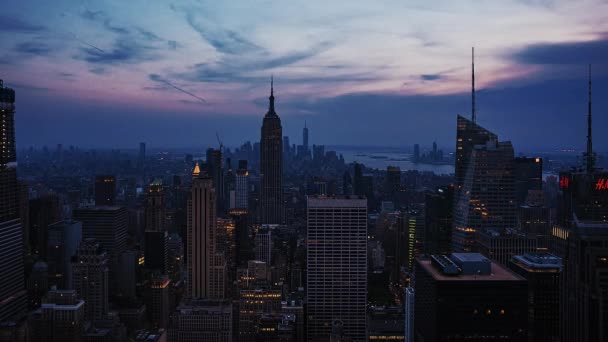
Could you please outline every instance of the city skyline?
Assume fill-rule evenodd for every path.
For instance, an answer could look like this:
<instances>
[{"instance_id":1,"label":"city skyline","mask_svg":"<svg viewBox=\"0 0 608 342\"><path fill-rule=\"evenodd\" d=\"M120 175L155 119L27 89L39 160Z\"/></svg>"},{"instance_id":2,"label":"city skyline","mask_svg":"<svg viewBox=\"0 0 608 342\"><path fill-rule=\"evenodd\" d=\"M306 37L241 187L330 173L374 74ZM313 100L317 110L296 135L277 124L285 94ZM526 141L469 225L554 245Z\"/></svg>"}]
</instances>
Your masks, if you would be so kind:
<instances>
[{"instance_id":1,"label":"city skyline","mask_svg":"<svg viewBox=\"0 0 608 342\"><path fill-rule=\"evenodd\" d=\"M89 147L127 147L144 140L152 146L181 147L215 143L215 131L220 132L226 145L237 145L246 140L256 140L259 119L263 115L269 75L275 73L277 102L284 120L284 134L298 139L305 120L311 129L311 141L323 144L402 146L437 138L439 146L452 146L456 114L470 117L470 46L476 46L477 115L479 124L495 128L496 133L519 146L585 149L579 133L585 131L587 63L593 64L595 127L606 125L606 93L608 42L600 13L606 4L599 2L520 1L493 3L386 4L382 7L367 5L272 4L155 4L146 10L142 3L73 5L68 2L49 5L32 0L12 7L3 15L0 34L8 43L1 62L3 80L24 98L17 109L17 142L20 147L62 144ZM599 135L595 145L599 152L606 151L608 142ZM535 128L535 135L528 134L520 129L522 124ZM349 126L338 133L332 128L347 121Z\"/></svg>"}]
</instances>

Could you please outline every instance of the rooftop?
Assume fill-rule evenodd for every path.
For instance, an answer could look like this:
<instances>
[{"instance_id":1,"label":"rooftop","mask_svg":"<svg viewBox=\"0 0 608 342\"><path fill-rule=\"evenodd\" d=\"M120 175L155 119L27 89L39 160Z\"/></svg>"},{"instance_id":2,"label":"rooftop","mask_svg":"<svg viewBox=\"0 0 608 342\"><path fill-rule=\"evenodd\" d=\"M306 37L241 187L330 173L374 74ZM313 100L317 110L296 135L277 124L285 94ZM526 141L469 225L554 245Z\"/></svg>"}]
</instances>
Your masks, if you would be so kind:
<instances>
[{"instance_id":1,"label":"rooftop","mask_svg":"<svg viewBox=\"0 0 608 342\"><path fill-rule=\"evenodd\" d=\"M445 275L431 264L431 259L418 259L418 262L422 268L426 270L435 280L442 281L453 281L457 282L462 281L483 281L487 282L492 281L521 281L525 279L521 277L501 266L491 261L491 273L487 275L468 274L450 275ZM477 254L475 253L454 253L457 254ZM471 258L477 258L476 256Z\"/></svg>"},{"instance_id":2,"label":"rooftop","mask_svg":"<svg viewBox=\"0 0 608 342\"><path fill-rule=\"evenodd\" d=\"M341 196L331 197L320 195L315 196L309 196L307 200L308 207L317 208L351 208L356 207L367 208L367 199L356 196Z\"/></svg>"}]
</instances>

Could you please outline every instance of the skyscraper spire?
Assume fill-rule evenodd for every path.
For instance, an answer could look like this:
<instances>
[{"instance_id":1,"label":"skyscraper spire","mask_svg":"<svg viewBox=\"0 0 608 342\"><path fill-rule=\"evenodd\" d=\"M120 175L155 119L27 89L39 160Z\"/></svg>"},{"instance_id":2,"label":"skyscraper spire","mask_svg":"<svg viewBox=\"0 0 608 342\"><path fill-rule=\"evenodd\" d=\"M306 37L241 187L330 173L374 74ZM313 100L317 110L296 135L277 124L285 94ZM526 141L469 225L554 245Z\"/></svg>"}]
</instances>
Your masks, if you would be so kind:
<instances>
[{"instance_id":1,"label":"skyscraper spire","mask_svg":"<svg viewBox=\"0 0 608 342\"><path fill-rule=\"evenodd\" d=\"M595 164L595 156L593 152L592 143L592 99L591 101L592 95L591 70L591 66L589 63L588 80L588 102L587 133L587 138L586 161L586 172L593 172Z\"/></svg>"},{"instance_id":2,"label":"skyscraper spire","mask_svg":"<svg viewBox=\"0 0 608 342\"><path fill-rule=\"evenodd\" d=\"M474 47L472 47L472 122L476 124L476 114L475 95L475 77L474 58Z\"/></svg>"},{"instance_id":3,"label":"skyscraper spire","mask_svg":"<svg viewBox=\"0 0 608 342\"><path fill-rule=\"evenodd\" d=\"M274 104L273 85L273 75L271 75L271 93L269 99L269 109L267 115L269 114L272 115L276 115L276 113L274 108Z\"/></svg>"}]
</instances>

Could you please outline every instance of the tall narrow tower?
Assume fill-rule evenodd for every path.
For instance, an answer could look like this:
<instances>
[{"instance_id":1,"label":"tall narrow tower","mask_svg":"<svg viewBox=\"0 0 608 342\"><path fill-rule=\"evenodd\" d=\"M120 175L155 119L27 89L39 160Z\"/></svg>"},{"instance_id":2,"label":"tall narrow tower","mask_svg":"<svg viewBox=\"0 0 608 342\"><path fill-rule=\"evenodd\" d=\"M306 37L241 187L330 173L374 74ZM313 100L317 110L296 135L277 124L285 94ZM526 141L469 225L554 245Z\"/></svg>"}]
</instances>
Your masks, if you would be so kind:
<instances>
[{"instance_id":1,"label":"tall narrow tower","mask_svg":"<svg viewBox=\"0 0 608 342\"><path fill-rule=\"evenodd\" d=\"M263 120L263 124L261 130L261 142L260 146L261 158L260 172L261 180L261 219L263 224L280 224L284 222L282 187L282 173L283 169L282 160L282 128L280 119L275 111L273 89L273 82L271 78L271 94L269 98L269 108Z\"/></svg>"},{"instance_id":2,"label":"tall narrow tower","mask_svg":"<svg viewBox=\"0 0 608 342\"><path fill-rule=\"evenodd\" d=\"M476 117L475 88L475 76L474 57L474 47L472 47L472 122L476 124Z\"/></svg>"},{"instance_id":3,"label":"tall narrow tower","mask_svg":"<svg viewBox=\"0 0 608 342\"><path fill-rule=\"evenodd\" d=\"M17 181L16 169L17 165L16 156L14 125L15 101L15 94L14 90L3 86L2 80L0 80L0 122L2 126L2 133L0 140L0 252L0 322L7 320L18 319L25 313L26 305L26 294L24 289L23 248L24 243L19 210L19 187Z\"/></svg>"},{"instance_id":4,"label":"tall narrow tower","mask_svg":"<svg viewBox=\"0 0 608 342\"><path fill-rule=\"evenodd\" d=\"M306 124L306 120L305 122L305 125L303 129L303 148L305 155L308 155L309 147L309 131Z\"/></svg>"},{"instance_id":5,"label":"tall narrow tower","mask_svg":"<svg viewBox=\"0 0 608 342\"><path fill-rule=\"evenodd\" d=\"M588 103L587 126L587 143L585 157L586 171L589 173L593 173L595 166L595 155L593 151L592 144L592 94L591 71L591 65L589 65L588 78Z\"/></svg>"}]
</instances>

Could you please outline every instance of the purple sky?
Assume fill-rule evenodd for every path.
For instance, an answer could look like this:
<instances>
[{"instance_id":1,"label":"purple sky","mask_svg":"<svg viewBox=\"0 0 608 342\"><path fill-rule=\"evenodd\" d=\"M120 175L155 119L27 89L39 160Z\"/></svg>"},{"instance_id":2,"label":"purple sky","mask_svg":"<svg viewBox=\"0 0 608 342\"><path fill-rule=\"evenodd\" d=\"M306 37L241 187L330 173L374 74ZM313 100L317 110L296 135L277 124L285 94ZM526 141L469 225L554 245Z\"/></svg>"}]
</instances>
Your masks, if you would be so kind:
<instances>
[{"instance_id":1,"label":"purple sky","mask_svg":"<svg viewBox=\"0 0 608 342\"><path fill-rule=\"evenodd\" d=\"M544 148L584 148L587 95L586 64L593 63L595 144L600 151L608 151L608 140L601 132L608 124L608 3L604 1L432 1L367 1L354 4L349 1L232 1L154 2L140 1L13 1L0 15L0 78L17 91L17 137L19 146L54 144L107 147L134 147L140 140L157 147L202 146L215 143L216 130L228 146L259 138L260 120L266 109L270 75L274 73L277 108L287 135L299 144L304 120L308 122L313 143L408 146L416 142L429 146L434 139L442 146L453 149L456 114L470 115L470 47L476 46L476 73L479 122L522 151Z\"/></svg>"}]
</instances>

